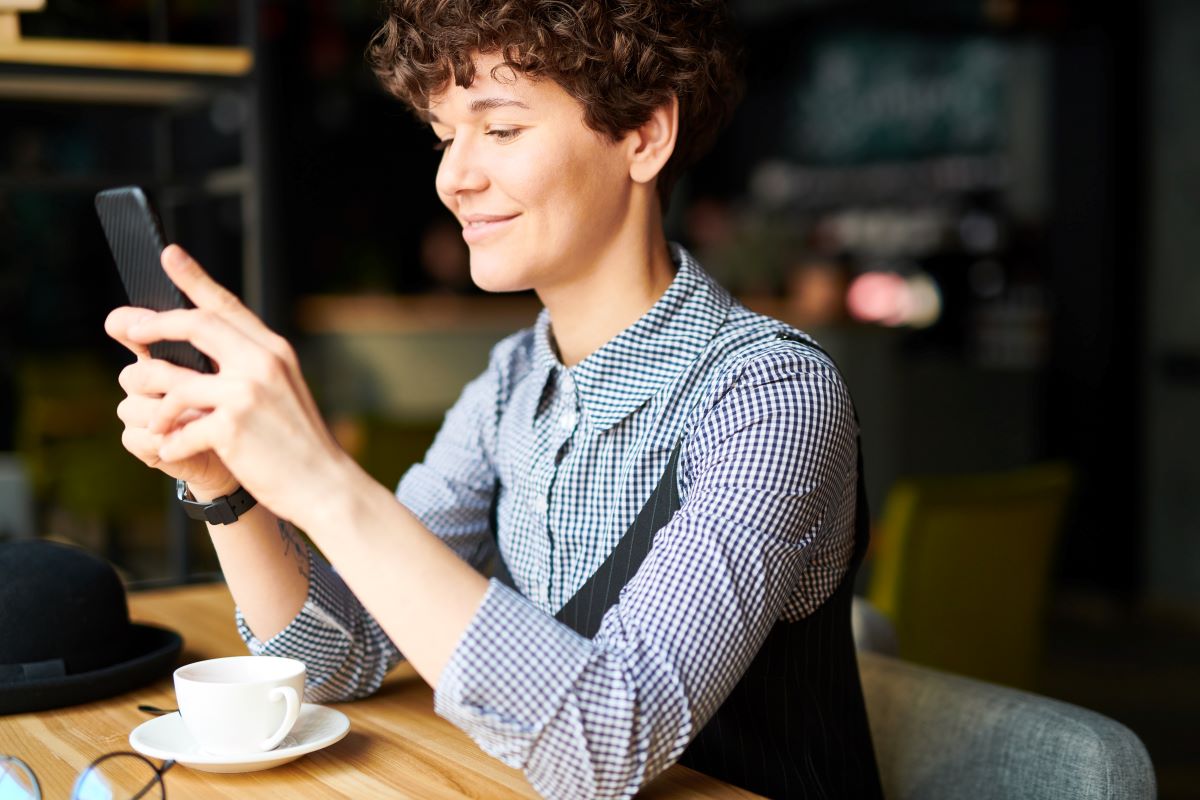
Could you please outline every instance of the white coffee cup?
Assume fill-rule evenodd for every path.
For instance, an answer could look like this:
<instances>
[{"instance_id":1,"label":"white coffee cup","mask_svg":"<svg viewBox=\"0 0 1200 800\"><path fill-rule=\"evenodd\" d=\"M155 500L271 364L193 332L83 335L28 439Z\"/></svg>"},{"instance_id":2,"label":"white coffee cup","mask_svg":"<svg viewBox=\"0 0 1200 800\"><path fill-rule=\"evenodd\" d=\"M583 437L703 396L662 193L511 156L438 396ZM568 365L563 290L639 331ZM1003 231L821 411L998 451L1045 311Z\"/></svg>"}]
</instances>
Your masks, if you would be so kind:
<instances>
[{"instance_id":1,"label":"white coffee cup","mask_svg":"<svg viewBox=\"0 0 1200 800\"><path fill-rule=\"evenodd\" d=\"M180 667L173 674L179 711L185 726L203 750L213 755L244 755L273 750L292 728L299 714L304 688L306 670L303 662L291 658L264 656L239 656L200 661Z\"/></svg>"}]
</instances>

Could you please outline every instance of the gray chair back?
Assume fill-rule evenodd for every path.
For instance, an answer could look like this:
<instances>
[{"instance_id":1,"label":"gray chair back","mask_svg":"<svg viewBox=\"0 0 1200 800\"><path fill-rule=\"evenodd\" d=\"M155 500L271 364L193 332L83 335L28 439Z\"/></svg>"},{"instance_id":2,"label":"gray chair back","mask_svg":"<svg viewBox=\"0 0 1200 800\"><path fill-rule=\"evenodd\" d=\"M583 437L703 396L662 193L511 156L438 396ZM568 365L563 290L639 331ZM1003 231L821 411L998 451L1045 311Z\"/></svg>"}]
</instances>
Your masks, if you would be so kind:
<instances>
[{"instance_id":1,"label":"gray chair back","mask_svg":"<svg viewBox=\"0 0 1200 800\"><path fill-rule=\"evenodd\" d=\"M1132 731L1112 719L1080 707L1021 691L929 669L884 655L859 650L859 664L872 736L887 800L1152 800L1156 795L1155 773L1144 745Z\"/></svg>"}]
</instances>

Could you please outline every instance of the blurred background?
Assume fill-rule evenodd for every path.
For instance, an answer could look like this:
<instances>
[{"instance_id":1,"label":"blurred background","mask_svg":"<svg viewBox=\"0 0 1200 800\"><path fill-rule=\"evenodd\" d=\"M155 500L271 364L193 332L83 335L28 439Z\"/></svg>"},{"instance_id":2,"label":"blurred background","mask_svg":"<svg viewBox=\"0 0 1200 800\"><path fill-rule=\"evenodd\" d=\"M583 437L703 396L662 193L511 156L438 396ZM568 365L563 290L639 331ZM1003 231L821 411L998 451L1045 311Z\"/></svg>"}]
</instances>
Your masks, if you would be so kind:
<instances>
[{"instance_id":1,"label":"blurred background","mask_svg":"<svg viewBox=\"0 0 1200 800\"><path fill-rule=\"evenodd\" d=\"M876 535L859 590L895 621L903 657L1080 703L1126 723L1147 742L1165 799L1200 796L1200 415L1200 272L1191 261L1200 248L1200 2L1180 0L1111 4L1070 0L734 0L748 50L748 93L734 124L673 195L667 229L748 305L809 331L837 357L859 404ZM485 363L491 343L534 320L536 297L482 295L470 285L465 245L434 192L434 136L377 87L361 56L380 15L377 1L57 0L20 17L19 41L0 0L0 538L48 536L77 542L110 557L134 587L213 579L218 569L202 528L189 526L170 502L174 487L121 449L116 374L129 357L102 334L103 317L125 298L91 203L100 188L139 183L156 199L167 231L297 345L312 386L340 441L380 480L391 486L428 445L445 409ZM123 42L168 44L143 60L120 54ZM116 49L111 58L78 47L98 40Z\"/></svg>"}]
</instances>

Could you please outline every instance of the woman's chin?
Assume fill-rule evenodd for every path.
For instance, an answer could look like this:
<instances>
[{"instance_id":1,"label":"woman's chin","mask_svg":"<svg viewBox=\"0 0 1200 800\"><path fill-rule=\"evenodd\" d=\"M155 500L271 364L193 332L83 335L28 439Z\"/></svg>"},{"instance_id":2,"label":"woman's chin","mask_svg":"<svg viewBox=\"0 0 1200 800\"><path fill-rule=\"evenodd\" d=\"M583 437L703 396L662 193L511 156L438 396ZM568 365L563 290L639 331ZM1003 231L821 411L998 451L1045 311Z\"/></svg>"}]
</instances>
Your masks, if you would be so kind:
<instances>
[{"instance_id":1,"label":"woman's chin","mask_svg":"<svg viewBox=\"0 0 1200 800\"><path fill-rule=\"evenodd\" d=\"M473 283L482 291L497 293L523 291L531 288L529 283L519 271L512 269L512 264L492 264L472 256L470 273Z\"/></svg>"}]
</instances>

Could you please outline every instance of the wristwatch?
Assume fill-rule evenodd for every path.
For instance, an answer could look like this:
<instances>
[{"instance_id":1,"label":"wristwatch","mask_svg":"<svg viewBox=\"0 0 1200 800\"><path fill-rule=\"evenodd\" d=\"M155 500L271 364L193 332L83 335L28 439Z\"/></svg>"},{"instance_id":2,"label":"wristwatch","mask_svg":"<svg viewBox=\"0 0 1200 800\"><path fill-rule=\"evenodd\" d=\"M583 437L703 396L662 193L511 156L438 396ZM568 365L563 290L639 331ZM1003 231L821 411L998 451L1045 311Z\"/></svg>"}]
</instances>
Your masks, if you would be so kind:
<instances>
[{"instance_id":1,"label":"wristwatch","mask_svg":"<svg viewBox=\"0 0 1200 800\"><path fill-rule=\"evenodd\" d=\"M217 525L232 524L257 504L257 500L242 487L227 495L215 498L207 503L196 500L183 480L177 480L177 497L188 517Z\"/></svg>"}]
</instances>

